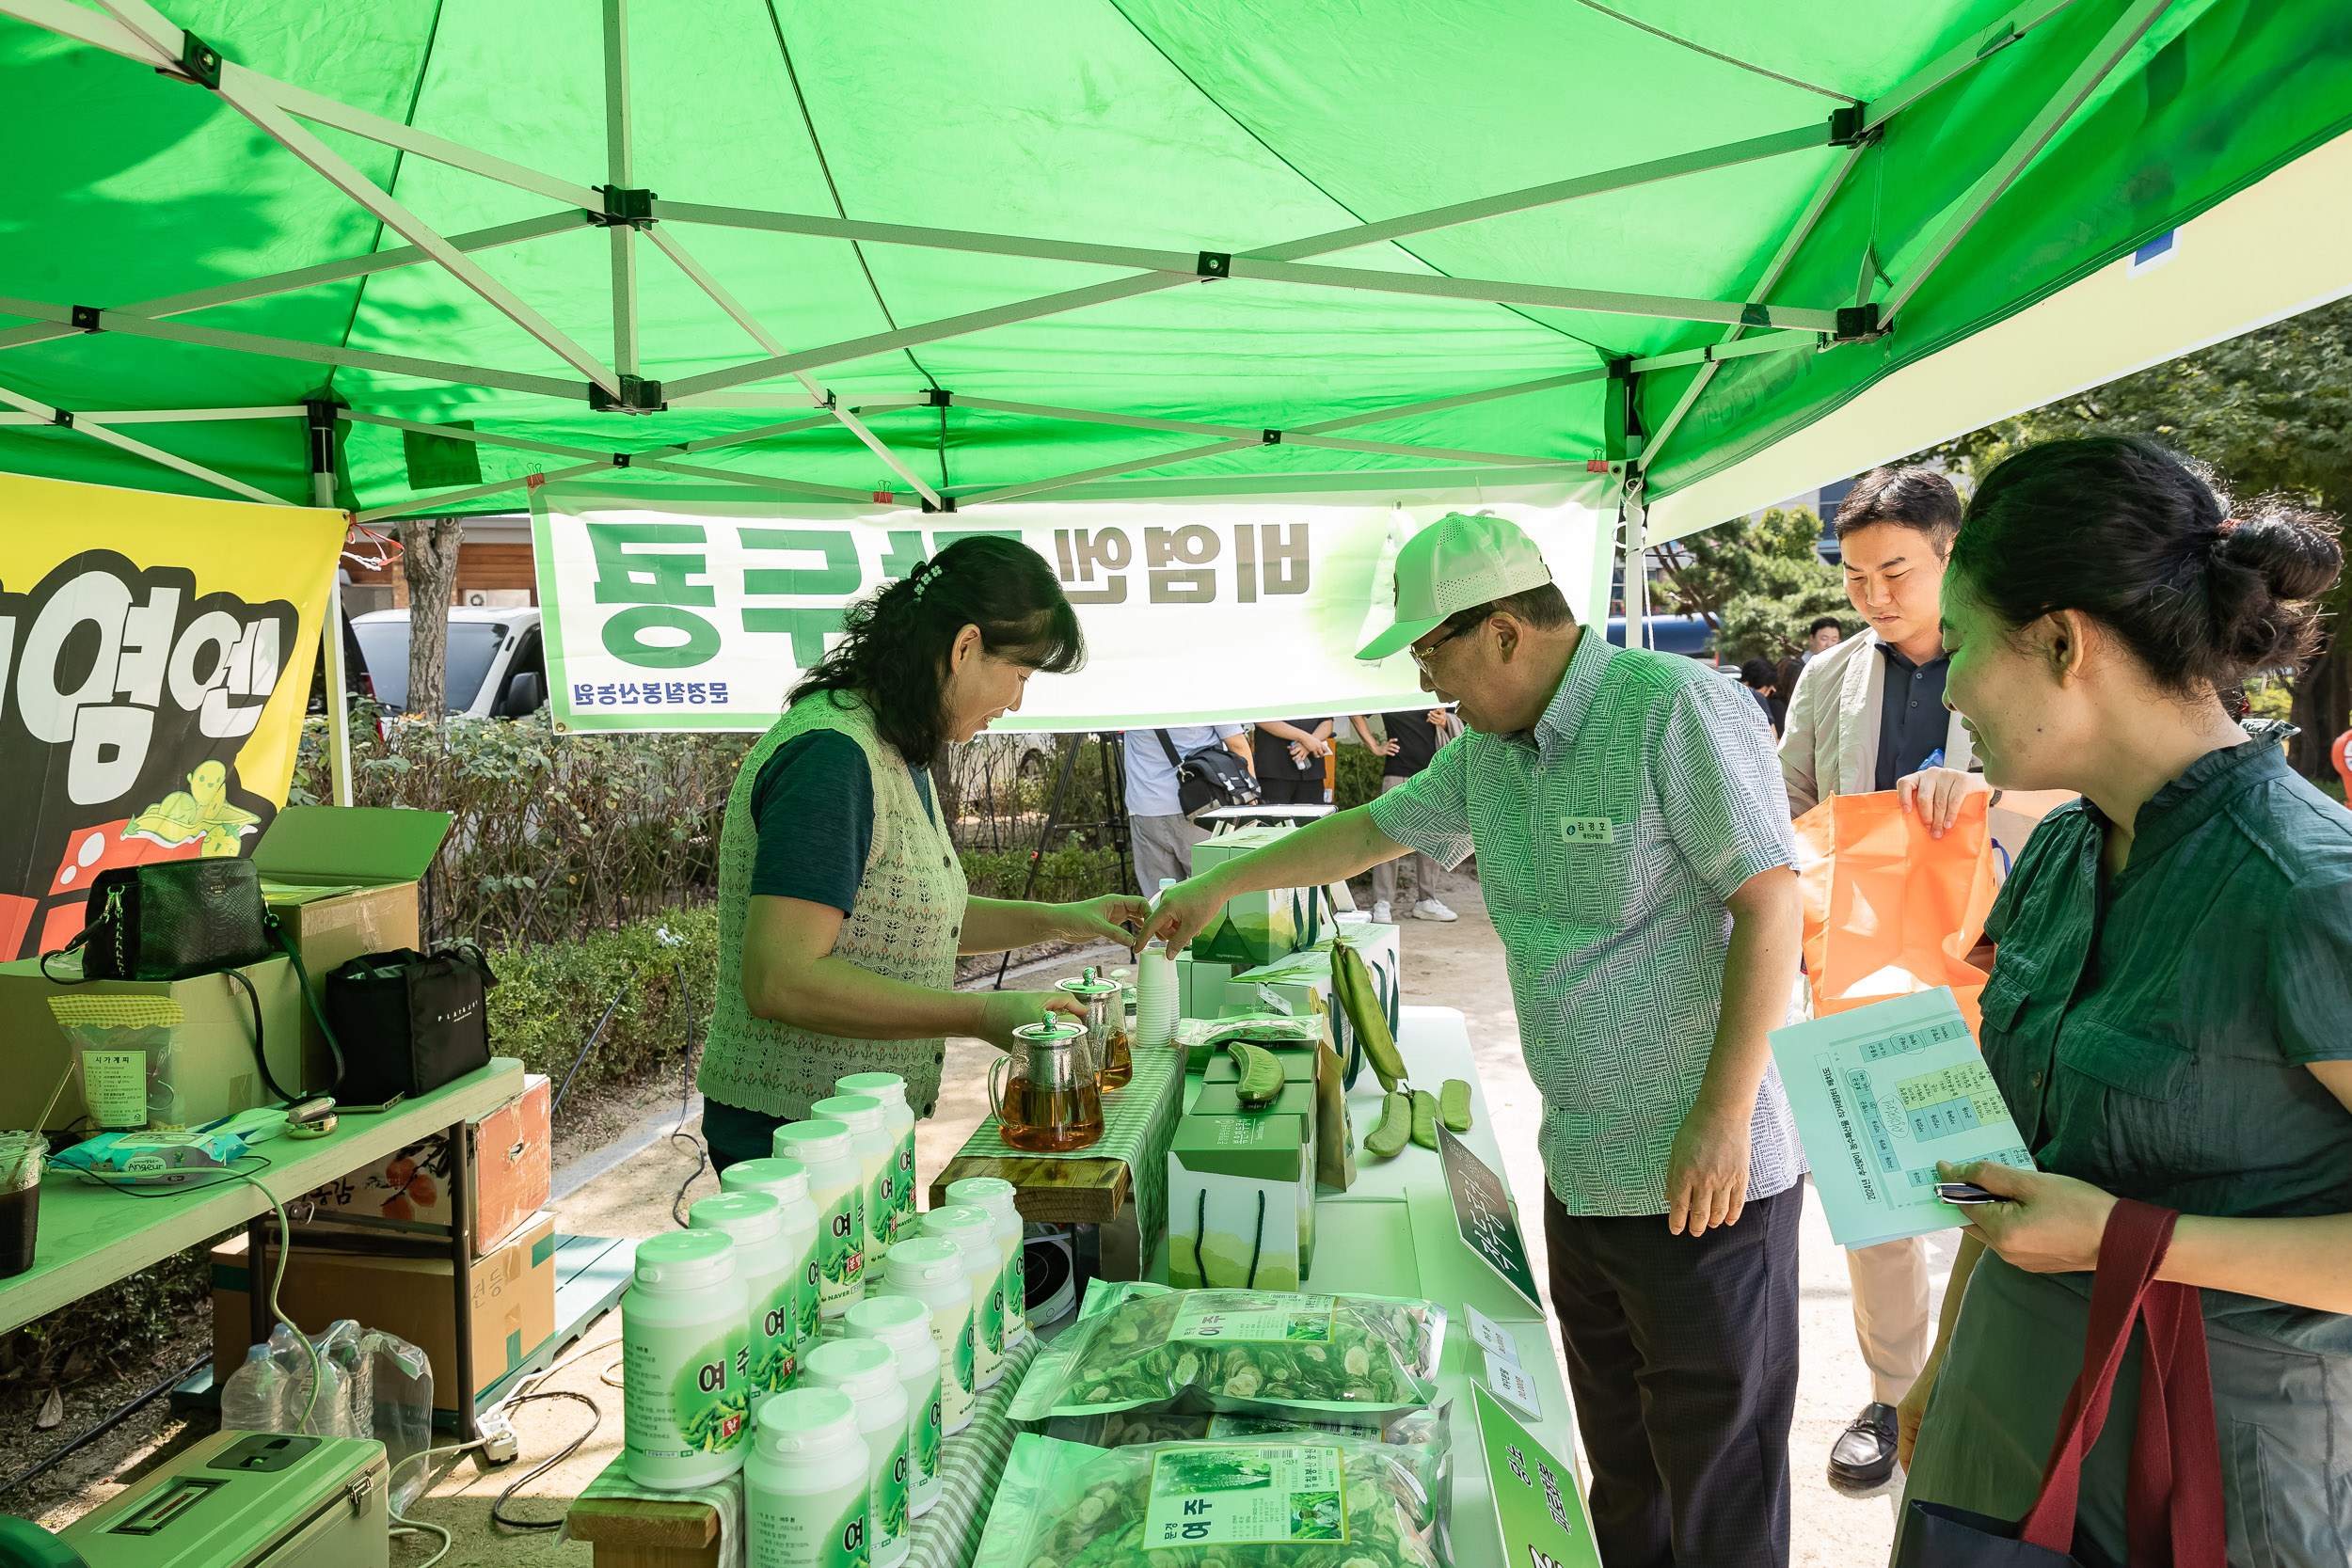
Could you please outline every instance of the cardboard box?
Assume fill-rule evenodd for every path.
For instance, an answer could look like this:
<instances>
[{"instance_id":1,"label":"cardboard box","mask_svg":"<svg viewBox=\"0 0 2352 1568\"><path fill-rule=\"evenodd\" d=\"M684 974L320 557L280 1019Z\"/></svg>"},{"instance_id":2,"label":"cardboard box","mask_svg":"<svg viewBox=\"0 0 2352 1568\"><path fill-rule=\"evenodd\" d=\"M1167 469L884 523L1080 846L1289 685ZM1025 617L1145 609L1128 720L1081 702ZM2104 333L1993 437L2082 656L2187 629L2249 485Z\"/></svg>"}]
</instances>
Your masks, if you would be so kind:
<instances>
[{"instance_id":1,"label":"cardboard box","mask_svg":"<svg viewBox=\"0 0 2352 1568\"><path fill-rule=\"evenodd\" d=\"M1237 895L1194 938L1188 951L1200 959L1229 961L1244 967L1272 962L1328 934L1331 917L1320 888L1279 888ZM1275 844L1295 829L1286 826L1263 826L1219 833L1193 847L1192 866L1196 877L1229 860Z\"/></svg>"},{"instance_id":2,"label":"cardboard box","mask_svg":"<svg viewBox=\"0 0 2352 1568\"><path fill-rule=\"evenodd\" d=\"M46 1003L59 994L167 996L180 1002L186 1016L174 1039L167 1078L179 1098L173 1121L191 1128L273 1101L257 1068L252 1009L245 990L224 973L174 981L102 980L66 986L44 977L38 958L0 965L0 1126L25 1129L41 1111L70 1061L69 1042ZM264 1044L272 1071L290 1092L328 1082L333 1067L322 1042L315 1052L306 1051L300 1023L303 1006L290 961L280 956L243 969L260 1002ZM48 1130L70 1130L87 1115L78 1074L66 1086L48 1120ZM81 954L54 958L50 968L65 979L79 977Z\"/></svg>"},{"instance_id":3,"label":"cardboard box","mask_svg":"<svg viewBox=\"0 0 2352 1568\"><path fill-rule=\"evenodd\" d=\"M433 1365L436 1411L454 1413L461 1407L454 1379L456 1343L450 1259L326 1252L296 1238L278 1294L279 1308L313 1335L342 1317L404 1338L422 1349ZM555 1334L555 1218L543 1212L471 1267L472 1341L477 1399ZM215 1246L211 1254L215 1368L243 1365L249 1346L248 1258L242 1231ZM277 1236L273 1226L264 1265L275 1268ZM388 1243L417 1251L429 1243L388 1239Z\"/></svg>"},{"instance_id":4,"label":"cardboard box","mask_svg":"<svg viewBox=\"0 0 2352 1568\"><path fill-rule=\"evenodd\" d=\"M550 1082L545 1075L526 1075L523 1093L466 1125L465 1164L476 1258L493 1251L548 1203L550 1189ZM306 1199L315 1206L315 1223L330 1229L358 1233L373 1229L446 1238L451 1222L449 1146L446 1132L437 1132L378 1162L310 1191Z\"/></svg>"},{"instance_id":5,"label":"cardboard box","mask_svg":"<svg viewBox=\"0 0 2352 1568\"><path fill-rule=\"evenodd\" d=\"M418 886L454 820L448 814L415 810L290 805L278 812L252 851L266 903L293 941L313 986L322 988L329 971L355 957L420 946ZM323 1051L324 1039L306 1006L301 1025L306 1041Z\"/></svg>"},{"instance_id":6,"label":"cardboard box","mask_svg":"<svg viewBox=\"0 0 2352 1568\"><path fill-rule=\"evenodd\" d=\"M1270 1114L1256 1116L1185 1116L1178 1125L1168 1156L1168 1283L1179 1288L1238 1287L1249 1283L1262 1290L1295 1291L1312 1264L1315 1172L1309 1147L1312 1117Z\"/></svg>"}]
</instances>

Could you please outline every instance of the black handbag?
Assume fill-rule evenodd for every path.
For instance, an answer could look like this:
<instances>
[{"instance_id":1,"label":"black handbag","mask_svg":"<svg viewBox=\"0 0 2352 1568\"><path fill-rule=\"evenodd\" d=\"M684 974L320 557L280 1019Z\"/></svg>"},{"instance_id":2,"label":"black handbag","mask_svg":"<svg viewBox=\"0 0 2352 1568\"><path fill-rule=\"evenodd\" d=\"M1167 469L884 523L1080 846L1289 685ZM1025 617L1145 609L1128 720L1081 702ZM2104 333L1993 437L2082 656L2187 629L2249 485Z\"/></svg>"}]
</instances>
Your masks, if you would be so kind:
<instances>
[{"instance_id":1,"label":"black handbag","mask_svg":"<svg viewBox=\"0 0 2352 1568\"><path fill-rule=\"evenodd\" d=\"M334 969L326 979L326 1007L346 1047L346 1073L342 1100L355 1105L375 1104L428 1093L489 1063L485 993L498 983L485 956L469 944L424 954L406 948L356 958Z\"/></svg>"},{"instance_id":2,"label":"black handbag","mask_svg":"<svg viewBox=\"0 0 2352 1568\"><path fill-rule=\"evenodd\" d=\"M1196 818L1206 812L1219 808L1258 803L1260 797L1257 782L1239 757L1220 743L1202 748L1187 755L1180 755L1167 728L1153 731L1178 777L1180 809L1187 818Z\"/></svg>"},{"instance_id":3,"label":"black handbag","mask_svg":"<svg viewBox=\"0 0 2352 1568\"><path fill-rule=\"evenodd\" d=\"M254 1028L253 1048L263 1082L273 1094L288 1103L311 1095L337 1093L342 1078L342 1055L297 951L262 896L258 868L248 858L226 857L165 862L102 871L93 880L87 896L88 923L64 948L41 956L41 973L55 984L76 984L101 980L174 981L222 973L246 992ZM322 1088L290 1093L277 1082L266 1059L262 1019L257 992L241 969L275 958L280 951L291 960L308 1005L337 1061L337 1080ZM78 980L54 975L49 960L78 950L82 953L82 973Z\"/></svg>"}]
</instances>

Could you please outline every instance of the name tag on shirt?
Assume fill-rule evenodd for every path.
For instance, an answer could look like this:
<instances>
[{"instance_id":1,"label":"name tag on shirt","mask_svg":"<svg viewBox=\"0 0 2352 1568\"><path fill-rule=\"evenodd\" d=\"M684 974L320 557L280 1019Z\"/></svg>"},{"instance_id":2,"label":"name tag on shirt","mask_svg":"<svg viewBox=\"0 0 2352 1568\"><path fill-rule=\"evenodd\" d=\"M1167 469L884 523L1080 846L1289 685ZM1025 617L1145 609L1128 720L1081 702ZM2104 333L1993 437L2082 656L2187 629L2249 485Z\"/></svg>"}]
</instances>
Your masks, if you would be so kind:
<instances>
[{"instance_id":1,"label":"name tag on shirt","mask_svg":"<svg viewBox=\"0 0 2352 1568\"><path fill-rule=\"evenodd\" d=\"M1607 817L1563 817L1559 819L1561 837L1565 844L1572 846L1609 846L1615 842L1615 824Z\"/></svg>"}]
</instances>

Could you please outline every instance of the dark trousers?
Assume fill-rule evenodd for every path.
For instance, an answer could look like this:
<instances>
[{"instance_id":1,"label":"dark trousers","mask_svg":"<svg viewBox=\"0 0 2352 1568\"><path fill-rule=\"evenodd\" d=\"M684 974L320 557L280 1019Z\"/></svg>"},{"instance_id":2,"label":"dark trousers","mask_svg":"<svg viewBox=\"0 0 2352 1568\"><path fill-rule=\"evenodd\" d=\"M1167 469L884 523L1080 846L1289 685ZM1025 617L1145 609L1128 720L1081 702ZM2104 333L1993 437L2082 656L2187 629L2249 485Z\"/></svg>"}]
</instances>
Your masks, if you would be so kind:
<instances>
[{"instance_id":1,"label":"dark trousers","mask_svg":"<svg viewBox=\"0 0 2352 1568\"><path fill-rule=\"evenodd\" d=\"M701 1127L715 1175L722 1172L738 1162L772 1157L772 1133L789 1119L706 1099Z\"/></svg>"},{"instance_id":2,"label":"dark trousers","mask_svg":"<svg viewBox=\"0 0 2352 1568\"><path fill-rule=\"evenodd\" d=\"M1572 1217L1548 1190L1544 1204L1549 1277L1581 1439L1594 1469L1588 1498L1601 1560L1609 1568L1785 1568L1789 1552L1788 1445L1798 1368L1798 1236L1803 1182L1776 1196L1747 1204L1738 1224L1695 1237L1670 1235L1665 1216Z\"/></svg>"},{"instance_id":3,"label":"dark trousers","mask_svg":"<svg viewBox=\"0 0 2352 1568\"><path fill-rule=\"evenodd\" d=\"M1259 782L1261 804L1326 804L1322 771L1319 766L1312 773L1287 775L1279 773L1262 775Z\"/></svg>"}]
</instances>

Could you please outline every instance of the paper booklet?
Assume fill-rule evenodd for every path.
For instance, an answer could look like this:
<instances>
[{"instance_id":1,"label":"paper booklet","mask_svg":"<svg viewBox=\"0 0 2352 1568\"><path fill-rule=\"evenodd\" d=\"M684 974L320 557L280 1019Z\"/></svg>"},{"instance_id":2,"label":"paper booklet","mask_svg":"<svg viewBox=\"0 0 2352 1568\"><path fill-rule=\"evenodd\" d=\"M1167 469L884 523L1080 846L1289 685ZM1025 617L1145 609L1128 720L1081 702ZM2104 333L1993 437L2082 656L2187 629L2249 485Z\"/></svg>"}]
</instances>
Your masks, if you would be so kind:
<instances>
[{"instance_id":1,"label":"paper booklet","mask_svg":"<svg viewBox=\"0 0 2352 1568\"><path fill-rule=\"evenodd\" d=\"M1936 1196L1937 1163L1991 1160L2030 1170L2032 1162L1949 988L1938 988L1772 1031L1769 1037L1833 1237L1849 1250L1961 1225L1964 1215Z\"/></svg>"}]
</instances>

